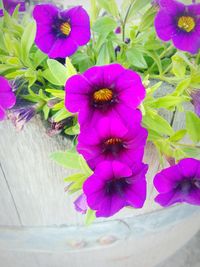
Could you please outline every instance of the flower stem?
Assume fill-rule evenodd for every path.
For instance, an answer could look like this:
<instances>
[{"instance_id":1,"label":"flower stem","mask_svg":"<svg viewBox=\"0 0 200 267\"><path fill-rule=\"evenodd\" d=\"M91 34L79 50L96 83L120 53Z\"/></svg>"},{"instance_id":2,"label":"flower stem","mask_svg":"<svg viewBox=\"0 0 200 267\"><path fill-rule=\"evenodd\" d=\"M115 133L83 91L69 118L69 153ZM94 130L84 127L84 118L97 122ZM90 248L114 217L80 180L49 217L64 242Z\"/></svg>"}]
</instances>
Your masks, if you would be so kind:
<instances>
[{"instance_id":1,"label":"flower stem","mask_svg":"<svg viewBox=\"0 0 200 267\"><path fill-rule=\"evenodd\" d=\"M173 47L172 43L168 48L166 48L159 56L160 61ZM154 62L149 69L149 72L148 73L155 67L156 63Z\"/></svg>"},{"instance_id":2,"label":"flower stem","mask_svg":"<svg viewBox=\"0 0 200 267\"><path fill-rule=\"evenodd\" d=\"M176 112L177 110L176 106L173 112L173 113L170 124L172 127L174 122Z\"/></svg>"},{"instance_id":3,"label":"flower stem","mask_svg":"<svg viewBox=\"0 0 200 267\"><path fill-rule=\"evenodd\" d=\"M130 11L132 6L135 2L135 0L133 0L129 6L128 8L125 16L124 21L122 21L122 40L124 43L125 39L125 34L126 24L128 17Z\"/></svg>"}]
</instances>

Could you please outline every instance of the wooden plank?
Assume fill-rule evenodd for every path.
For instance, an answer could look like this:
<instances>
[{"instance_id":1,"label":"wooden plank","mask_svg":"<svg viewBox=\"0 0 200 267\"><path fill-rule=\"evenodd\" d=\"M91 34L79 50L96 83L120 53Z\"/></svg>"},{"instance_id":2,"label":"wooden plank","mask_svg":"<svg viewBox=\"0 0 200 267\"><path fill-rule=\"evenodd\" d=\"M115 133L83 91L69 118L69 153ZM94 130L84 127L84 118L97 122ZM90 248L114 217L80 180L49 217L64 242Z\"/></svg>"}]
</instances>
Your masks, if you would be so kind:
<instances>
[{"instance_id":1,"label":"wooden plank","mask_svg":"<svg viewBox=\"0 0 200 267\"><path fill-rule=\"evenodd\" d=\"M3 123L0 138L0 161L4 170L4 174L7 180L21 218L22 225L26 226L45 225L57 225L79 223L71 201L64 191L65 184L64 186L63 178L70 174L72 172L59 166L48 158L52 152L59 150L64 150L70 147L71 141L64 139L60 136L56 138L51 138L47 136L46 131L40 119L36 119L26 125L24 131L17 133L13 125L8 121ZM12 211L8 209L7 213L12 213Z\"/></svg>"},{"instance_id":2,"label":"wooden plank","mask_svg":"<svg viewBox=\"0 0 200 267\"><path fill-rule=\"evenodd\" d=\"M14 200L12 195L9 189L1 164L0 165L0 226L6 226L19 225L21 224L20 219Z\"/></svg>"}]
</instances>

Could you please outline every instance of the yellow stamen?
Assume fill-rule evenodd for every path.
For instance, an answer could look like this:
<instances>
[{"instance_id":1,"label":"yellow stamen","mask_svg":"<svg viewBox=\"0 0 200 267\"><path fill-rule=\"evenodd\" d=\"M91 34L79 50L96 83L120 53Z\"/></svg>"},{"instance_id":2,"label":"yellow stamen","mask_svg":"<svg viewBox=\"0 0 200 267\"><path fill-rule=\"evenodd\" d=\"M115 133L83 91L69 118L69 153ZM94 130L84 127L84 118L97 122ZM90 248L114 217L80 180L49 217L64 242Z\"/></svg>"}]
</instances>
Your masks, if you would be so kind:
<instances>
[{"instance_id":1,"label":"yellow stamen","mask_svg":"<svg viewBox=\"0 0 200 267\"><path fill-rule=\"evenodd\" d=\"M181 16L178 21L178 27L182 29L187 32L191 32L195 27L196 26L194 18L189 16Z\"/></svg>"},{"instance_id":2,"label":"yellow stamen","mask_svg":"<svg viewBox=\"0 0 200 267\"><path fill-rule=\"evenodd\" d=\"M114 145L122 143L122 140L118 138L112 138L108 139L105 143L107 145Z\"/></svg>"},{"instance_id":3,"label":"yellow stamen","mask_svg":"<svg viewBox=\"0 0 200 267\"><path fill-rule=\"evenodd\" d=\"M105 88L99 90L95 92L94 91L93 98L95 102L106 102L112 100L113 96L113 94L112 90Z\"/></svg>"},{"instance_id":4,"label":"yellow stamen","mask_svg":"<svg viewBox=\"0 0 200 267\"><path fill-rule=\"evenodd\" d=\"M71 31L71 27L69 23L67 22L63 22L60 27L60 31L65 35L68 36L69 35Z\"/></svg>"}]
</instances>

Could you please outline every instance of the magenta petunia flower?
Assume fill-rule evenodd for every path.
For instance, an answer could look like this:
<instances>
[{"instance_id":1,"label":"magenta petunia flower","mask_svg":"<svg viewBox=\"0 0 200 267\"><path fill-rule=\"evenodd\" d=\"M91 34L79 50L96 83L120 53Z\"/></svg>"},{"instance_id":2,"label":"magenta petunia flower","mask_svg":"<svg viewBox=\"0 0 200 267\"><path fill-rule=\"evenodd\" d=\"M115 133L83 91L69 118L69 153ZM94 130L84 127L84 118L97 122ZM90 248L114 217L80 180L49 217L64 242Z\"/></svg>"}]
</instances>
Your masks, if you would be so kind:
<instances>
[{"instance_id":1,"label":"magenta petunia flower","mask_svg":"<svg viewBox=\"0 0 200 267\"><path fill-rule=\"evenodd\" d=\"M200 205L200 160L190 158L182 159L178 164L162 170L161 172L156 175L154 179L154 183L155 187L160 194L154 200L162 206L169 206L178 202L186 202L190 204L196 205Z\"/></svg>"},{"instance_id":2,"label":"magenta petunia flower","mask_svg":"<svg viewBox=\"0 0 200 267\"><path fill-rule=\"evenodd\" d=\"M129 122L127 122L125 126L124 123L113 115L100 119L97 123L93 124L82 130L78 137L78 142L77 149L79 153L83 155L91 169L95 169L96 166L101 162L105 160L118 160L125 163L131 167L134 163L142 160L144 152L144 149L147 137L147 130L141 127L140 123L141 121L141 114L139 110L136 110L133 114L133 118L131 118Z\"/></svg>"},{"instance_id":3,"label":"magenta petunia flower","mask_svg":"<svg viewBox=\"0 0 200 267\"><path fill-rule=\"evenodd\" d=\"M6 114L6 110L11 108L15 105L16 101L16 98L14 93L13 93L11 88L8 82L5 78L0 76L0 120L2 120L4 119Z\"/></svg>"},{"instance_id":4,"label":"magenta petunia flower","mask_svg":"<svg viewBox=\"0 0 200 267\"><path fill-rule=\"evenodd\" d=\"M85 194L81 194L74 202L74 204L76 211L77 211L82 214L85 214L88 208L88 207Z\"/></svg>"},{"instance_id":5,"label":"magenta petunia flower","mask_svg":"<svg viewBox=\"0 0 200 267\"><path fill-rule=\"evenodd\" d=\"M68 79L65 87L66 93L65 103L66 107L69 111L74 113L79 112L79 121L82 127L88 123L95 123L103 116L107 116L113 113L117 116L119 116L125 120L131 115L145 97L145 89L142 83L140 76L136 73L134 71L123 68L120 64L112 64L104 66L93 66L82 74L75 75Z\"/></svg>"},{"instance_id":6,"label":"magenta petunia flower","mask_svg":"<svg viewBox=\"0 0 200 267\"><path fill-rule=\"evenodd\" d=\"M198 90L193 90L191 93L192 100L192 104L194 105L195 112L200 118L200 89L196 89Z\"/></svg>"},{"instance_id":7,"label":"magenta petunia flower","mask_svg":"<svg viewBox=\"0 0 200 267\"><path fill-rule=\"evenodd\" d=\"M159 0L160 9L155 19L155 28L158 36L161 40L166 41L172 40L175 47L181 50L189 52L193 54L197 53L200 47L200 4L185 5L181 3L174 0Z\"/></svg>"},{"instance_id":8,"label":"magenta petunia flower","mask_svg":"<svg viewBox=\"0 0 200 267\"><path fill-rule=\"evenodd\" d=\"M129 206L136 208L142 208L146 198L146 184L145 175L147 171L147 165L140 163L135 165L133 169L130 168L126 165L118 161L104 161L99 164L95 170L94 174L88 178L85 182L83 186L83 190L86 196L88 205L90 208L96 211L96 217L108 217L113 215L117 212L124 207Z\"/></svg>"},{"instance_id":9,"label":"magenta petunia flower","mask_svg":"<svg viewBox=\"0 0 200 267\"><path fill-rule=\"evenodd\" d=\"M70 9L62 11L54 5L48 4L43 4L41 5L36 5L33 12L33 16L36 21L37 25L37 30L35 42L38 47L51 58L64 58L71 55L76 52L79 46L87 44L90 39L90 24L89 17L86 11L80 6L74 7Z\"/></svg>"},{"instance_id":10,"label":"magenta petunia flower","mask_svg":"<svg viewBox=\"0 0 200 267\"><path fill-rule=\"evenodd\" d=\"M25 1L11 0L3 0L2 3L3 1L3 5L6 11L11 15L12 15L14 11L17 6L18 4L19 6L19 11L23 12L24 11L26 10L26 6ZM1 10L0 8L0 17L4 15L3 12L2 8Z\"/></svg>"}]
</instances>

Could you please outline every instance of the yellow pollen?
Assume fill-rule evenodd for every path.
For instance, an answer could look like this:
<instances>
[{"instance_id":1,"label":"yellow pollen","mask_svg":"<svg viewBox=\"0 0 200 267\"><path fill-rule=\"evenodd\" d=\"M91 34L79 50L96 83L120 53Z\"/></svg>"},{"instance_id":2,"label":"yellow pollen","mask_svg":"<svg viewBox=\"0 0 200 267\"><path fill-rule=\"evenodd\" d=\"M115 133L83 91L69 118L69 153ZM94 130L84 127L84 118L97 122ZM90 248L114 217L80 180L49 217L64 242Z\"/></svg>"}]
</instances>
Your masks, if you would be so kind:
<instances>
[{"instance_id":1,"label":"yellow pollen","mask_svg":"<svg viewBox=\"0 0 200 267\"><path fill-rule=\"evenodd\" d=\"M106 145L114 145L122 143L122 140L118 138L111 138L106 141L105 142Z\"/></svg>"},{"instance_id":2,"label":"yellow pollen","mask_svg":"<svg viewBox=\"0 0 200 267\"><path fill-rule=\"evenodd\" d=\"M113 96L113 94L112 90L105 88L99 90L95 92L94 91L93 98L95 102L106 102L112 100Z\"/></svg>"},{"instance_id":3,"label":"yellow pollen","mask_svg":"<svg viewBox=\"0 0 200 267\"><path fill-rule=\"evenodd\" d=\"M63 22L60 27L60 31L65 35L68 36L69 35L71 31L71 27L69 23L67 22Z\"/></svg>"},{"instance_id":4,"label":"yellow pollen","mask_svg":"<svg viewBox=\"0 0 200 267\"><path fill-rule=\"evenodd\" d=\"M189 16L181 16L178 21L178 27L182 29L187 32L191 32L195 27L196 26L194 18L193 18Z\"/></svg>"}]
</instances>

